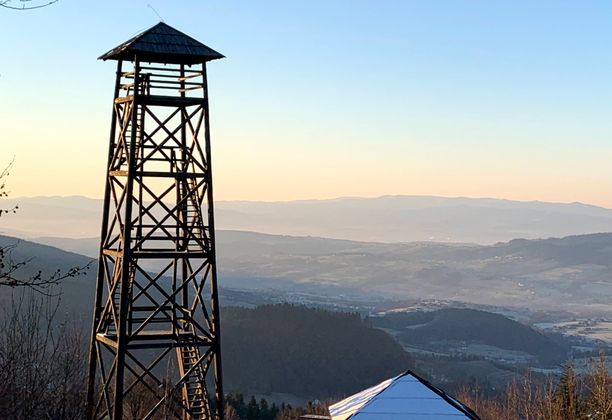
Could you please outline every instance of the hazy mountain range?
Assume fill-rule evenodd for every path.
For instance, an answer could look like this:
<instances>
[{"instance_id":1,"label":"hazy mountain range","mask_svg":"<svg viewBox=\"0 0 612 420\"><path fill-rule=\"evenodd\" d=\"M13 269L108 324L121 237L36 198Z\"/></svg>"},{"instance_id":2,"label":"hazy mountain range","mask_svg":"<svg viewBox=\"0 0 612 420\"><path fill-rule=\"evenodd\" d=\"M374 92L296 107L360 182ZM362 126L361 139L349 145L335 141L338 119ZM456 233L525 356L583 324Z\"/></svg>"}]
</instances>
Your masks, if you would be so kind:
<instances>
[{"instance_id":1,"label":"hazy mountain range","mask_svg":"<svg viewBox=\"0 0 612 420\"><path fill-rule=\"evenodd\" d=\"M565 303L577 310L589 311L598 294L588 291L600 283L611 287L607 277L598 282L585 276L580 290L563 284L555 289L531 267L538 261L567 269L584 265L607 267L607 256L612 248L612 234L583 236L541 241L522 240L493 246L422 244L386 244L268 235L244 232L219 231L219 241L221 298L226 347L229 357L228 371L246 372L251 365L248 375L233 375L234 385L255 392L270 392L282 390L281 382L291 366L310 366L303 357L313 357L325 364L340 356L346 368L364 370L365 360L381 368L375 357L383 354L389 369L403 370L409 362L398 349L383 350L385 343L395 343L389 337L367 338L371 331L351 332L341 325L341 333L334 329L332 320L341 316L294 307L271 307L250 311L228 309L227 305L253 306L253 296L265 303L275 293L266 287L285 290L288 297L336 294L342 300L341 294L384 294L387 298L398 299L427 293L428 288L435 288L439 299L458 298L468 302L487 303L493 294L512 306L532 309L569 308L547 298L545 289L566 291ZM387 312L369 319L373 325L384 328L418 359L419 369L432 374L441 382L460 381L468 373L501 387L514 376L513 370L494 361L520 356L517 363L551 363L565 358L569 344L553 341L532 329L499 315L464 309L444 309L436 312ZM14 245L10 257L15 261L29 261L22 274L30 275L42 270L45 275L89 262L89 258L53 247L0 235L0 247ZM62 287L60 312L85 329L89 326L96 270L94 265L85 276L66 280ZM457 273L470 270L470 265L489 261L493 267L500 260L514 261L518 272L523 262L528 262L522 270L534 279L530 287L538 292L536 298L516 299L514 278L496 282L486 278L468 278ZM455 275L451 277L431 275L425 279L405 268L404 260L423 266L439 267L445 261L454 267ZM360 348L359 357L347 359L347 350L338 346L354 346L353 340L364 340L373 346ZM1 319L11 297L10 288L0 295ZM439 356L455 354L460 350L467 358L444 362ZM286 346L304 350L304 343L314 346L324 357L310 351L286 351ZM297 395L313 396L306 386L292 391ZM247 359L239 357L245 346L253 349ZM271 368L267 376L258 371L260 364ZM70 244L96 243L95 239L82 239ZM251 288L252 292L227 289L232 287ZM318 339L313 341L309 334L316 329ZM427 355L431 350L438 356L430 360ZM63 238L47 239L61 245ZM363 270L361 278L350 273ZM263 320L253 318L267 312ZM315 370L316 378L327 378ZM584 252L574 252L577 247L584 247ZM271 349L279 354L269 358ZM340 386L340 382L334 379L331 383ZM330 318L321 323L320 316ZM393 260L400 263L395 270Z\"/></svg>"},{"instance_id":2,"label":"hazy mountain range","mask_svg":"<svg viewBox=\"0 0 612 420\"><path fill-rule=\"evenodd\" d=\"M221 201L216 203L217 229L253 231L274 234L300 236L312 236L372 242L404 242L423 241L490 244L520 238L533 239L612 231L612 210L579 203L567 203L523 202L484 198L450 198L427 196L385 196L376 198L349 198L280 202ZM0 233L29 238L44 236L77 238L98 237L102 205L101 200L72 196L68 197L43 197L3 199L3 208L19 205L18 214L3 216L0 220Z\"/></svg>"},{"instance_id":3,"label":"hazy mountain range","mask_svg":"<svg viewBox=\"0 0 612 420\"><path fill-rule=\"evenodd\" d=\"M315 313L305 316L298 307L264 309L259 312L231 309L227 306L251 306L283 300L343 309L385 307L391 308L420 306L422 300L454 301L457 306L496 307L496 311L517 315L527 313L564 320L579 317L612 317L609 298L612 294L612 233L598 233L612 230L612 210L577 203L563 204L501 200L404 196L268 203L256 202L219 202L216 207L220 293L224 312L225 338L229 355L228 377L234 369L250 382L233 381L236 388L259 392L286 390L282 381L291 367L308 365L299 352L285 350L292 336L300 349L305 339L296 333L304 319L313 318L303 329L307 331L318 328L334 337L340 337L327 320L323 328ZM502 387L515 375L512 367L501 366L500 360L515 360L526 365L553 364L566 357L569 345L544 336L534 330L498 315L472 310L445 309L437 312L400 314L390 311L372 322L394 336L398 343L386 337L396 348L390 370L407 363L399 345L415 356L418 368L445 382L462 380L467 375L484 378L496 387ZM0 247L14 245L10 257L15 261L29 261L22 274L31 276L41 269L45 274L87 264L98 255L101 201L80 197L41 197L2 200L2 209L19 205L18 212L0 217ZM86 275L63 282L60 312L86 328L90 322L96 271L95 262ZM243 365L239 356L247 343L257 343L262 336L266 347L257 363L252 363L252 351ZM369 340L377 345L346 365L349 372L382 351L377 338ZM346 350L335 351L336 343L350 343L354 334L335 341L323 338L322 355L330 352L345 359ZM244 376L245 366L260 366L282 375L265 377L256 369ZM261 325L262 332L247 324L261 311L274 311L253 325ZM290 314L298 314L285 330L271 327L275 321L291 319ZM0 295L0 306L9 307L10 289ZM268 358L270 342L278 343L278 355ZM294 395L313 396L308 389L293 389ZM443 359L460 351L466 359ZM373 331L356 333L362 339ZM146 268L156 270L152 260Z\"/></svg>"},{"instance_id":4,"label":"hazy mountain range","mask_svg":"<svg viewBox=\"0 0 612 420\"><path fill-rule=\"evenodd\" d=\"M293 292L400 299L444 299L470 303L522 308L545 311L560 310L578 314L610 313L609 297L612 293L612 234L605 233L571 236L566 234L606 231L612 226L612 210L581 204L562 204L484 199L397 196L374 198L348 198L332 200L267 203L255 202L219 202L216 209L218 224L218 257L222 286L235 288L258 289L270 288ZM3 200L3 208L19 205L18 213L0 217L0 232L93 257L97 257L101 201L82 197L40 197ZM280 232L285 236L222 229L224 228ZM333 238L371 239L377 243ZM432 238L451 242L443 243L420 240ZM528 238L544 237L549 239L512 239L521 236ZM310 236L287 236L305 233ZM474 242L490 243L477 246Z\"/></svg>"},{"instance_id":5,"label":"hazy mountain range","mask_svg":"<svg viewBox=\"0 0 612 420\"><path fill-rule=\"evenodd\" d=\"M226 287L256 290L271 289L325 295L395 299L443 299L482 305L521 308L536 311L561 311L583 315L611 313L609 298L612 293L612 234L593 234L541 240L518 240L490 245L445 244L421 242L401 244L370 243L309 237L295 237L222 230L218 232L218 256L221 284ZM97 239L71 239L46 237L35 240L65 249L93 256L97 254Z\"/></svg>"}]
</instances>

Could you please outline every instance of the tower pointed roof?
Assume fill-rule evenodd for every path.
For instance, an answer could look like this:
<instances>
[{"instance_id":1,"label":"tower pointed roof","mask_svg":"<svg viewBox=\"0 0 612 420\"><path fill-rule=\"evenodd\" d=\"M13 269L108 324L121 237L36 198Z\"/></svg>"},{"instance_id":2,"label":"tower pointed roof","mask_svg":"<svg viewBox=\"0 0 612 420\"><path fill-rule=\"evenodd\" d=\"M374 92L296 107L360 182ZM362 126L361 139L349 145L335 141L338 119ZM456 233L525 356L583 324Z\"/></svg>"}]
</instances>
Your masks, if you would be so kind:
<instances>
[{"instance_id":1,"label":"tower pointed roof","mask_svg":"<svg viewBox=\"0 0 612 420\"><path fill-rule=\"evenodd\" d=\"M142 32L99 57L103 60L119 60L134 61L137 57L139 61L181 64L194 64L224 58L223 55L198 41L163 22L161 22Z\"/></svg>"}]
</instances>

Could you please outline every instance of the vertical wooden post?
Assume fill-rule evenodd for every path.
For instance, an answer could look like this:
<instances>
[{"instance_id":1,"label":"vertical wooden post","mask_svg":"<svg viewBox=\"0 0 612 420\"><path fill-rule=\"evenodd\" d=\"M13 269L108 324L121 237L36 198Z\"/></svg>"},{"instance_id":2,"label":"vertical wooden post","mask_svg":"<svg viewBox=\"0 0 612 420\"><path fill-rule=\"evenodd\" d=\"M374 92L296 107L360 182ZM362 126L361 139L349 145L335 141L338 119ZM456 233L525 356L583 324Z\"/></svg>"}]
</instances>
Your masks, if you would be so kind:
<instances>
[{"instance_id":1,"label":"vertical wooden post","mask_svg":"<svg viewBox=\"0 0 612 420\"><path fill-rule=\"evenodd\" d=\"M134 184L136 157L138 112L141 80L140 71L140 64L136 56L134 68L134 83L133 98L131 104L131 134L128 157L128 174L126 182L126 193L127 199L125 207L123 233L124 247L121 262L119 323L117 333L117 354L115 360L115 404L113 408L113 420L123 420L123 405L125 370L125 359L127 344L127 336L128 298L130 287L130 273L132 264L136 264L132 260L132 245L131 241L132 227L133 188Z\"/></svg>"},{"instance_id":2,"label":"vertical wooden post","mask_svg":"<svg viewBox=\"0 0 612 420\"><path fill-rule=\"evenodd\" d=\"M215 234L214 211L211 147L209 113L209 92L208 88L206 63L202 63L203 82L204 94L204 111L205 147L207 159L207 184L208 214L211 248L211 280L210 284L211 290L211 299L214 333L214 346L215 350L214 355L215 383L215 398L217 406L218 419L222 420L224 417L224 396L222 382L222 368L221 353L220 330L220 316L217 277L216 262L216 245Z\"/></svg>"},{"instance_id":3,"label":"vertical wooden post","mask_svg":"<svg viewBox=\"0 0 612 420\"><path fill-rule=\"evenodd\" d=\"M87 419L91 419L93 411L94 397L96 389L97 351L96 326L100 321L102 313L102 300L104 284L104 258L103 251L107 233L110 207L111 181L108 175L114 154L117 119L116 105L114 99L118 97L119 93L122 70L122 60L117 61L116 77L113 100L109 146L106 169L106 180L104 196L103 212L101 228L97 281L91 332L89 355L89 368L86 407L86 413Z\"/></svg>"}]
</instances>

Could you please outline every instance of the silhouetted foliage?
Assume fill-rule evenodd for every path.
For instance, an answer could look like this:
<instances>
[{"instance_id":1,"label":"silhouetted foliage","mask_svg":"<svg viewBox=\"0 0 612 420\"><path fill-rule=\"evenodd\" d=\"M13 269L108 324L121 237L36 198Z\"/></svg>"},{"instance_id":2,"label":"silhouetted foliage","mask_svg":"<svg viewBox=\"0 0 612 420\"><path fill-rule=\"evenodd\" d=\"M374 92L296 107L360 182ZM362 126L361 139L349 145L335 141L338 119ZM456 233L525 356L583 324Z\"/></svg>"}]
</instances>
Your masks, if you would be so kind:
<instances>
[{"instance_id":1,"label":"silhouetted foliage","mask_svg":"<svg viewBox=\"0 0 612 420\"><path fill-rule=\"evenodd\" d=\"M567 361L564 366L563 371L556 394L559 404L562 417L570 419L575 419L579 418L582 412L581 408L582 404L579 396L578 383L571 361Z\"/></svg>"},{"instance_id":2,"label":"silhouetted foliage","mask_svg":"<svg viewBox=\"0 0 612 420\"><path fill-rule=\"evenodd\" d=\"M494 397L484 395L479 388L475 386L465 387L457 394L457 398L470 407L484 420L572 420L587 419L612 420L612 378L606 368L605 358L602 352L599 358L590 361L589 372L583 376L576 375L572 363L568 361L564 366L561 376L555 383L550 376L545 380L536 379L530 374L516 379L508 385L503 393Z\"/></svg>"},{"instance_id":3,"label":"silhouetted foliage","mask_svg":"<svg viewBox=\"0 0 612 420\"><path fill-rule=\"evenodd\" d=\"M589 397L587 401L587 411L593 415L593 418L600 419L612 419L612 377L608 374L605 354L602 350L597 361L591 364L589 374L586 383L589 393Z\"/></svg>"},{"instance_id":4,"label":"silhouetted foliage","mask_svg":"<svg viewBox=\"0 0 612 420\"><path fill-rule=\"evenodd\" d=\"M305 414L310 414L329 415L326 405L309 401L306 406L293 408L289 405L282 404L280 407L273 403L271 405L264 397L258 401L253 395L247 404L245 403L244 396L239 393L227 395L226 420L294 420Z\"/></svg>"},{"instance_id":5,"label":"silhouetted foliage","mask_svg":"<svg viewBox=\"0 0 612 420\"><path fill-rule=\"evenodd\" d=\"M0 285L19 289L16 293L9 293L0 316L0 418L15 419L80 419L84 417L85 362L87 353L75 326L60 321L56 317L60 302L59 295L53 287L61 283L64 279L85 274L89 266L69 268L65 271L57 270L48 276L41 271L32 272L27 265L32 258L16 261L12 260L12 252L17 244L0 246ZM0 174L0 199L8 196L6 181L12 167L12 162ZM0 216L17 212L18 206L0 210ZM0 6L7 6L6 0Z\"/></svg>"},{"instance_id":6,"label":"silhouetted foliage","mask_svg":"<svg viewBox=\"0 0 612 420\"><path fill-rule=\"evenodd\" d=\"M0 347L0 419L81 419L84 415L85 365L86 353L80 336L71 325L54 323L58 305L57 299L30 292L14 297L12 302L0 315L1 322Z\"/></svg>"}]
</instances>

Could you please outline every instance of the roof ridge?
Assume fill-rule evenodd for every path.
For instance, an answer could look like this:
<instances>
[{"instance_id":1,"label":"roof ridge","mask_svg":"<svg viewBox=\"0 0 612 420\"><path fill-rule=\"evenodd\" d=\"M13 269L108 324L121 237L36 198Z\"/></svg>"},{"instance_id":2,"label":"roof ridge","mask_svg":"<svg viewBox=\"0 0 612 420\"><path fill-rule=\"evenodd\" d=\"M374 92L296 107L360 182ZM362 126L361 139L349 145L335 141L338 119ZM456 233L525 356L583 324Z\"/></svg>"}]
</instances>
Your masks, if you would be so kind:
<instances>
[{"instance_id":1,"label":"roof ridge","mask_svg":"<svg viewBox=\"0 0 612 420\"><path fill-rule=\"evenodd\" d=\"M370 397L366 402L347 418L347 420L354 416L359 410L363 409L371 403L380 395L385 391L395 384L398 379L406 375L408 371L407 371L393 378L391 378L391 380L388 385L384 387L378 392Z\"/></svg>"},{"instance_id":2,"label":"roof ridge","mask_svg":"<svg viewBox=\"0 0 612 420\"><path fill-rule=\"evenodd\" d=\"M139 33L102 55L99 59L106 60L110 59L114 60L143 61L182 64L197 64L225 57L221 54L192 37L162 21Z\"/></svg>"},{"instance_id":3,"label":"roof ridge","mask_svg":"<svg viewBox=\"0 0 612 420\"><path fill-rule=\"evenodd\" d=\"M422 377L410 370L408 370L403 374L399 376L402 377L410 374L431 390L437 394L443 399L450 404L474 420L480 420L480 418L473 410L449 395L446 392L432 384L428 381Z\"/></svg>"},{"instance_id":4,"label":"roof ridge","mask_svg":"<svg viewBox=\"0 0 612 420\"><path fill-rule=\"evenodd\" d=\"M431 400L435 399L443 401L459 413L472 420L480 420L477 414L471 409L459 401L417 374L410 370L407 370L398 375L350 396L329 407L332 417L338 416L346 420L353 418L357 418L360 413L367 411L368 407L376 401L388 399L405 399L403 398L384 398L386 393L396 386L402 386L401 382L415 382L428 391L430 396L425 397L419 396L416 400L426 399ZM337 414L332 414L331 407L334 407L333 412ZM402 381L406 376L408 378Z\"/></svg>"}]
</instances>

